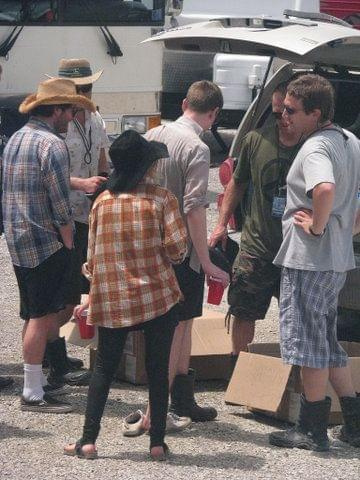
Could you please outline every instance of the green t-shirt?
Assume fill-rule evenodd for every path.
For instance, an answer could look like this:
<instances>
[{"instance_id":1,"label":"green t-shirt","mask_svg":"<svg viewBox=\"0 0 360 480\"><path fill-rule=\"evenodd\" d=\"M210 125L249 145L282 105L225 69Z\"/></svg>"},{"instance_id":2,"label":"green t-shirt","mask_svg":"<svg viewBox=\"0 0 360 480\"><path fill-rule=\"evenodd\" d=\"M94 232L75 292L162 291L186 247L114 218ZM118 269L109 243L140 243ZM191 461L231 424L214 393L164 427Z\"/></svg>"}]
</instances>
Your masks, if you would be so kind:
<instances>
[{"instance_id":1,"label":"green t-shirt","mask_svg":"<svg viewBox=\"0 0 360 480\"><path fill-rule=\"evenodd\" d=\"M281 218L276 218L271 215L274 195L277 195L278 188L284 187L286 183L286 177L292 162L301 145L286 147L278 143L278 131L275 124L258 130L251 131L243 138L237 165L233 175L235 182L248 184L250 193L249 204L244 221L241 238L241 249L250 254L272 261L277 253L282 241L282 233Z\"/></svg>"}]
</instances>

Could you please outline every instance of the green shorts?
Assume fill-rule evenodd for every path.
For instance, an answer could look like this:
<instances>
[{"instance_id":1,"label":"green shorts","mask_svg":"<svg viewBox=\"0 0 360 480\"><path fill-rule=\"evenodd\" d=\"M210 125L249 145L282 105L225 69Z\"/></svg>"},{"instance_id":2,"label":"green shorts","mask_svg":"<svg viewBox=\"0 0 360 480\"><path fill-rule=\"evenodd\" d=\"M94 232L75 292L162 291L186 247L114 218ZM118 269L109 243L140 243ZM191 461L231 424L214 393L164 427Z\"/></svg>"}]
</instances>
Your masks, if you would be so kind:
<instances>
[{"instance_id":1,"label":"green shorts","mask_svg":"<svg viewBox=\"0 0 360 480\"><path fill-rule=\"evenodd\" d=\"M273 296L279 299L280 279L281 270L270 261L262 259L241 251L235 260L233 276L228 293L229 313L242 320L254 321L265 318L268 309Z\"/></svg>"}]
</instances>

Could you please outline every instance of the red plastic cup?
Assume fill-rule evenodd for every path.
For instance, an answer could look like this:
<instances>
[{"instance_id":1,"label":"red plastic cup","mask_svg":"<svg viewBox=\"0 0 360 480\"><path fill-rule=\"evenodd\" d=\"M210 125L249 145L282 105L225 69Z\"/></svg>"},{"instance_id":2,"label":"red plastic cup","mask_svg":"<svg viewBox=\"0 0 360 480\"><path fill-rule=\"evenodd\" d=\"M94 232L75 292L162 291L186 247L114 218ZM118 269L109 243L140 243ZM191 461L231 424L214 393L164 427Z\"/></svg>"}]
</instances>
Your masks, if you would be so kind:
<instances>
[{"instance_id":1,"label":"red plastic cup","mask_svg":"<svg viewBox=\"0 0 360 480\"><path fill-rule=\"evenodd\" d=\"M221 280L212 277L211 276L209 280L208 291L208 295L207 302L214 305L219 305L221 302L223 295L224 291L224 287L221 281Z\"/></svg>"},{"instance_id":2,"label":"red plastic cup","mask_svg":"<svg viewBox=\"0 0 360 480\"><path fill-rule=\"evenodd\" d=\"M87 319L88 310L84 310L81 314L80 318L78 320L78 326L80 335L82 339L91 339L94 337L95 333L95 328L93 325L89 325L86 323Z\"/></svg>"}]
</instances>

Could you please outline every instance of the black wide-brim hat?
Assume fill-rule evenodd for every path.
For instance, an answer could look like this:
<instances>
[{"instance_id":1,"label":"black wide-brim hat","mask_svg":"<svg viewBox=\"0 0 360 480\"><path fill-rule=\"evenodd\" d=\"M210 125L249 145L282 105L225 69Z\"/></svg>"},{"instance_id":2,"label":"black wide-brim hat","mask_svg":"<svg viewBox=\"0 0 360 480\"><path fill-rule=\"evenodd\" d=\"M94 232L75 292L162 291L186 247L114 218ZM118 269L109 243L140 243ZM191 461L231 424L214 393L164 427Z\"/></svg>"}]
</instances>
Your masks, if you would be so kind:
<instances>
[{"instance_id":1,"label":"black wide-brim hat","mask_svg":"<svg viewBox=\"0 0 360 480\"><path fill-rule=\"evenodd\" d=\"M162 158L166 158L169 156L167 148L163 143L152 141L148 141L134 130L127 130L120 135L111 145L109 151L109 155L113 164L114 170L107 182L107 189L115 192L128 191L134 188L142 180L146 173L156 160Z\"/></svg>"}]
</instances>

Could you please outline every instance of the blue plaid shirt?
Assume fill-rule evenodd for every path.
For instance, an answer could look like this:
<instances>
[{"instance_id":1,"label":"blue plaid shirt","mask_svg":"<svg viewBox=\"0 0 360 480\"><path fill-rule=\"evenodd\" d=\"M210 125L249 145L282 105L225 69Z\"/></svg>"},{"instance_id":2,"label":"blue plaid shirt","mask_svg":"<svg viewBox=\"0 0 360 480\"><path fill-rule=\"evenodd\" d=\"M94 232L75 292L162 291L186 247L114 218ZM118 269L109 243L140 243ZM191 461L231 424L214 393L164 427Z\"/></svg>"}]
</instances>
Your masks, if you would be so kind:
<instances>
[{"instance_id":1,"label":"blue plaid shirt","mask_svg":"<svg viewBox=\"0 0 360 480\"><path fill-rule=\"evenodd\" d=\"M56 135L49 125L31 116L28 123L11 137L5 148L3 156L3 216L5 236L13 264L20 266L33 268L40 264L63 246L58 228L69 223L73 219L69 199L70 182L69 167L69 156L65 142Z\"/></svg>"}]
</instances>

